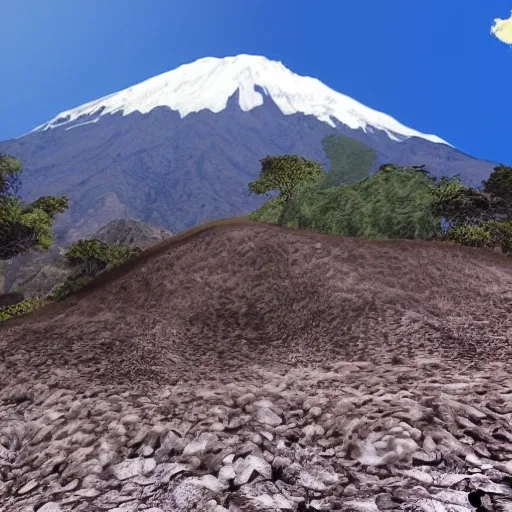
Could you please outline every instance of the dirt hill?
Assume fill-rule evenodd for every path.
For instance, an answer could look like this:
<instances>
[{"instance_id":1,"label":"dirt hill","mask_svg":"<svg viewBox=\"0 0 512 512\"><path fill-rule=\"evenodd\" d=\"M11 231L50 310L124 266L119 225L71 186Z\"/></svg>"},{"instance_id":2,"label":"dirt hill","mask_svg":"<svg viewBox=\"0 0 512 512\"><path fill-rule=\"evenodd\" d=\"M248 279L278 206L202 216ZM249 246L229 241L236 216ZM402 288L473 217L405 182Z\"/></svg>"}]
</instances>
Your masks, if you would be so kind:
<instances>
[{"instance_id":1,"label":"dirt hill","mask_svg":"<svg viewBox=\"0 0 512 512\"><path fill-rule=\"evenodd\" d=\"M116 511L161 510L437 510L449 504L469 508L469 493L478 490L501 511L511 492L512 422L510 363L512 354L512 262L503 255L451 245L406 241L372 241L319 235L238 220L197 228L154 246L129 265L99 278L82 292L57 305L0 327L0 442L9 453L10 466L0 466L5 483L0 492L8 511L25 504L53 502L64 510L104 510L109 497ZM37 466L46 463L56 470L41 474L29 455L33 449L41 455ZM126 495L133 508L120 508ZM61 490L77 479L77 487ZM51 462L60 451L61 462ZM70 455L81 447L81 456Z\"/></svg>"},{"instance_id":2,"label":"dirt hill","mask_svg":"<svg viewBox=\"0 0 512 512\"><path fill-rule=\"evenodd\" d=\"M168 379L212 376L212 372L241 371L256 363L278 368L330 362L343 359L380 361L382 357L415 354L450 357L476 362L485 357L504 358L512 354L512 346L505 341L512 327L512 266L509 259L496 254L449 245L406 241L370 241L297 232L245 221L204 229L160 244L152 253L142 255L130 268L99 280L84 293L70 299L54 315L52 311L5 326L2 331L6 355L25 349L24 367L35 357L51 359L54 367L63 368L80 366L88 378L165 383Z\"/></svg>"}]
</instances>

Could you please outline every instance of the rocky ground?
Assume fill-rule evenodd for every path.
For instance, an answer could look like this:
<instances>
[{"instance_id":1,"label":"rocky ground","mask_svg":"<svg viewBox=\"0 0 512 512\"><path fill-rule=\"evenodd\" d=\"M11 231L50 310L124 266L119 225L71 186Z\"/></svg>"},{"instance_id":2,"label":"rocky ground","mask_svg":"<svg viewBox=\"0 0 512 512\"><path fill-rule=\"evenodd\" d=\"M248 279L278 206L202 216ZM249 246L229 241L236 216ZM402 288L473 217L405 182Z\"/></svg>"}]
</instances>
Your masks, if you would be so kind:
<instances>
[{"instance_id":1,"label":"rocky ground","mask_svg":"<svg viewBox=\"0 0 512 512\"><path fill-rule=\"evenodd\" d=\"M367 512L390 511L459 512L512 511L512 401L510 291L512 272L510 261L500 255L413 244L397 246L386 275L383 257L390 254L388 245L372 246L361 241L315 237L253 225L200 233L182 245L170 246L109 281L47 312L4 325L0 330L0 510L7 512L122 511L295 511L338 510ZM237 288L228 262L253 257ZM352 317L347 304L357 305L370 286L374 300ZM279 312L295 310L295 325L314 327L297 332ZM208 268L210 281L204 277L206 249L221 265ZM243 302L241 290L268 298L251 309L248 294ZM409 272L392 291L389 270ZM146 308L133 290L159 290L157 298L146 295ZM228 298L238 301L238 311L250 312L234 321ZM300 285L315 293L316 303L309 303ZM166 267L173 284L159 287ZM325 270L324 263L343 280L337 280ZM430 265L413 266L429 255ZM275 280L256 279L271 271ZM259 331L256 318L268 322ZM337 323L336 310L343 314L343 323ZM173 285L182 291L177 299ZM372 342L363 344L360 334Z\"/></svg>"}]
</instances>

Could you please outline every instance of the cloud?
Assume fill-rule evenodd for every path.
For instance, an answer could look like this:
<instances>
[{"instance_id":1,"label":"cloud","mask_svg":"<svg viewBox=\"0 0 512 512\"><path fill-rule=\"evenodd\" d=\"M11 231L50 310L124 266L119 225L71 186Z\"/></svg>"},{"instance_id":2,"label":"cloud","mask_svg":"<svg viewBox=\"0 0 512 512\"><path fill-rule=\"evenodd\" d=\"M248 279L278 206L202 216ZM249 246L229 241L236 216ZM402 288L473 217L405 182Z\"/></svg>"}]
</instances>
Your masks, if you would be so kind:
<instances>
[{"instance_id":1,"label":"cloud","mask_svg":"<svg viewBox=\"0 0 512 512\"><path fill-rule=\"evenodd\" d=\"M504 43L512 45L512 10L511 15L509 19L502 19L498 18L494 19L495 24L491 29L491 33L495 35L498 39Z\"/></svg>"}]
</instances>

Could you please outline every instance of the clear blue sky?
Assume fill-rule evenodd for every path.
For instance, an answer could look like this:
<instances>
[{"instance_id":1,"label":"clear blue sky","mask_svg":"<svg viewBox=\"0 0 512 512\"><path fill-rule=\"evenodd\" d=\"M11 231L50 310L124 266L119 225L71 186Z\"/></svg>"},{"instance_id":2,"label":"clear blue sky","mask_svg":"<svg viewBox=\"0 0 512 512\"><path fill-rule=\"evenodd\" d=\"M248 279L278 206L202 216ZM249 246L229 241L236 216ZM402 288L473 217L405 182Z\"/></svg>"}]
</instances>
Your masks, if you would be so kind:
<instances>
[{"instance_id":1,"label":"clear blue sky","mask_svg":"<svg viewBox=\"0 0 512 512\"><path fill-rule=\"evenodd\" d=\"M281 61L295 72L316 77L332 87L372 107L386 112L419 131L435 133L471 155L512 164L511 126L512 51L488 33L495 17L507 18L512 8L512 0L150 0L1 0L0 57L0 141L20 135L64 110L116 91L200 57L233 55L239 53L261 54Z\"/></svg>"}]
</instances>

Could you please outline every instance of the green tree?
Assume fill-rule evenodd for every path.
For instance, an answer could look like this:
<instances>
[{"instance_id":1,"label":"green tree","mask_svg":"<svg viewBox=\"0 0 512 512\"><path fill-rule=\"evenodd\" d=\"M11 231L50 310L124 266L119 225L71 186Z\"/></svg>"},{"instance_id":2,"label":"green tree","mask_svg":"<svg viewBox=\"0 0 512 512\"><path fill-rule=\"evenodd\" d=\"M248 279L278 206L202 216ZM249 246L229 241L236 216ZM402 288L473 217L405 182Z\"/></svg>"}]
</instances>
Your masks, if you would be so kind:
<instances>
[{"instance_id":1,"label":"green tree","mask_svg":"<svg viewBox=\"0 0 512 512\"><path fill-rule=\"evenodd\" d=\"M487 180L482 181L483 188L484 192L491 194L504 200L505 201L507 210L512 209L512 168L501 164L495 168ZM510 216L510 210L508 213Z\"/></svg>"},{"instance_id":2,"label":"green tree","mask_svg":"<svg viewBox=\"0 0 512 512\"><path fill-rule=\"evenodd\" d=\"M20 175L22 171L22 165L19 160L11 156L0 153L0 259L10 258L30 249L47 250L52 244L52 228L56 215L65 211L69 206L69 201L67 197L42 197L31 203L24 203L17 195L20 184Z\"/></svg>"},{"instance_id":3,"label":"green tree","mask_svg":"<svg viewBox=\"0 0 512 512\"><path fill-rule=\"evenodd\" d=\"M504 200L500 197L494 195L485 191L480 191L464 185L461 181L458 175L452 178L443 177L435 182L436 186L432 190L432 194L433 200L432 205L433 213L439 217L445 219L452 226L458 226L462 224L476 224L490 220L496 219L504 207Z\"/></svg>"},{"instance_id":4,"label":"green tree","mask_svg":"<svg viewBox=\"0 0 512 512\"><path fill-rule=\"evenodd\" d=\"M322 167L319 163L297 155L283 155L281 156L267 156L261 160L261 168L259 178L254 181L249 183L249 192L256 194L269 194L274 191L278 191L278 198L283 204L282 212L279 223L281 223L289 203L305 185L319 182L324 176L324 171Z\"/></svg>"},{"instance_id":5,"label":"green tree","mask_svg":"<svg viewBox=\"0 0 512 512\"><path fill-rule=\"evenodd\" d=\"M20 183L20 175L22 171L22 165L20 161L6 154L0 153L0 198L15 194L19 191Z\"/></svg>"}]
</instances>

